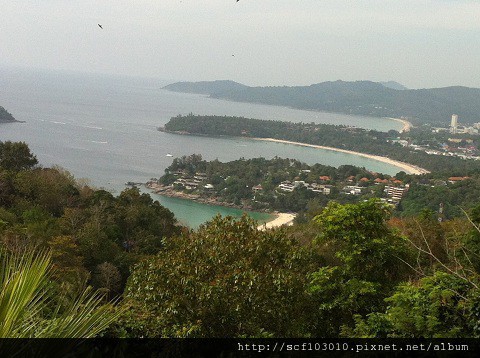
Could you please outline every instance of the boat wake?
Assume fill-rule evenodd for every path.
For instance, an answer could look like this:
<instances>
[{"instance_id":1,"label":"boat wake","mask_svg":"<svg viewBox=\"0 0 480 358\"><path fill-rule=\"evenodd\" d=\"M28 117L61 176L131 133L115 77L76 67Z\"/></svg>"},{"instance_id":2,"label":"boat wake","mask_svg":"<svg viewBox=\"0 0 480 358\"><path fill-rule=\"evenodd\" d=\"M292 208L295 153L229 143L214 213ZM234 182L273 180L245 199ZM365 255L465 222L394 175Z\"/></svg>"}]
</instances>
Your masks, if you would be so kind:
<instances>
[{"instance_id":1,"label":"boat wake","mask_svg":"<svg viewBox=\"0 0 480 358\"><path fill-rule=\"evenodd\" d=\"M75 126L79 127L92 129L103 130L103 128L102 127L94 126L84 125L72 124Z\"/></svg>"}]
</instances>

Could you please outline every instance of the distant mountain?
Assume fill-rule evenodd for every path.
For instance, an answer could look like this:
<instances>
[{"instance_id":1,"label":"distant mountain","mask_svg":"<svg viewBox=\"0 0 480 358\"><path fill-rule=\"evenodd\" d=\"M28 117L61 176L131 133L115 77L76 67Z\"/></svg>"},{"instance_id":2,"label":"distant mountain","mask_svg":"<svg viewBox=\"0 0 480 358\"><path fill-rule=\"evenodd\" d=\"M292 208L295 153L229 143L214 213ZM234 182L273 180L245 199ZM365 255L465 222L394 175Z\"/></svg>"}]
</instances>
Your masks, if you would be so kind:
<instances>
[{"instance_id":1,"label":"distant mountain","mask_svg":"<svg viewBox=\"0 0 480 358\"><path fill-rule=\"evenodd\" d=\"M452 114L459 114L459 123L469 123L480 122L480 89L461 87L451 87L415 90L409 89L399 90L390 88L381 83L366 81L345 82L340 81L318 83L309 86L279 87L250 87L231 81L195 82L184 82L172 84L164 87L169 90L194 93L208 94L213 98L227 99L235 101L285 106L301 109L381 117L404 117L419 123L431 123L448 126Z\"/></svg>"},{"instance_id":2,"label":"distant mountain","mask_svg":"<svg viewBox=\"0 0 480 358\"><path fill-rule=\"evenodd\" d=\"M12 122L16 122L15 118L6 110L2 107L0 105L0 123Z\"/></svg>"},{"instance_id":3,"label":"distant mountain","mask_svg":"<svg viewBox=\"0 0 480 358\"><path fill-rule=\"evenodd\" d=\"M171 91L189 93L208 94L210 95L219 93L218 94L231 91L240 90L248 87L233 81L227 80L218 80L214 81L192 82L179 82L165 86L164 88Z\"/></svg>"},{"instance_id":4,"label":"distant mountain","mask_svg":"<svg viewBox=\"0 0 480 358\"><path fill-rule=\"evenodd\" d=\"M385 82L379 82L385 87L397 90L407 90L408 88L397 82L393 81L389 81Z\"/></svg>"}]
</instances>

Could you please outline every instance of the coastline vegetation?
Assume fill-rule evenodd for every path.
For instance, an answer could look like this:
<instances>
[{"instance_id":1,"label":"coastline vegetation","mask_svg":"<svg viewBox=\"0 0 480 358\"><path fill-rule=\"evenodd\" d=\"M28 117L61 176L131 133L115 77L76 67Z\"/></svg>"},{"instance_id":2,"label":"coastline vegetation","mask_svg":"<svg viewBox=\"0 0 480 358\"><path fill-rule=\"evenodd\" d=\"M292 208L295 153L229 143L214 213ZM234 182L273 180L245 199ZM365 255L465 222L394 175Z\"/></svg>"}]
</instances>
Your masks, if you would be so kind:
<instances>
[{"instance_id":1,"label":"coastline vegetation","mask_svg":"<svg viewBox=\"0 0 480 358\"><path fill-rule=\"evenodd\" d=\"M480 173L480 161L466 160L458 157L434 155L404 147L391 140L399 138L399 133L395 131L384 132L374 131L368 131L363 129L343 126L309 123L297 123L225 116L209 116L189 114L185 116L179 115L170 119L162 130L172 133L194 135L263 138L270 138L330 147L381 156L415 165L441 175L458 176L465 176L476 173Z\"/></svg>"}]
</instances>

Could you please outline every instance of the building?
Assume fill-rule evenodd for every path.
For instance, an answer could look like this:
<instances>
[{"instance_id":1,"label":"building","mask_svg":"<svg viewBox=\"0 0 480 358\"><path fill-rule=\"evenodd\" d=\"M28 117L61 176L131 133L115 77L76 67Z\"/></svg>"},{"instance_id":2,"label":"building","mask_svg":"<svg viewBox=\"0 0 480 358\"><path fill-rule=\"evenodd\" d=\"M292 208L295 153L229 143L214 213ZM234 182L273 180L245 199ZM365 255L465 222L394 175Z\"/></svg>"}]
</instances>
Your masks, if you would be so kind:
<instances>
[{"instance_id":1,"label":"building","mask_svg":"<svg viewBox=\"0 0 480 358\"><path fill-rule=\"evenodd\" d=\"M360 195L365 188L364 187L354 186L346 186L342 188L342 193L349 195Z\"/></svg>"},{"instance_id":2,"label":"building","mask_svg":"<svg viewBox=\"0 0 480 358\"><path fill-rule=\"evenodd\" d=\"M285 181L281 183L277 188L283 191L290 192L294 192L292 191L296 188L295 187L290 181Z\"/></svg>"},{"instance_id":3,"label":"building","mask_svg":"<svg viewBox=\"0 0 480 358\"><path fill-rule=\"evenodd\" d=\"M449 177L448 180L448 182L452 184L465 180L470 179L469 177Z\"/></svg>"},{"instance_id":4,"label":"building","mask_svg":"<svg viewBox=\"0 0 480 358\"><path fill-rule=\"evenodd\" d=\"M386 186L384 190L385 194L386 192L387 197L391 198L394 202L399 202L402 198L404 194L408 191L408 186L403 187L387 186Z\"/></svg>"},{"instance_id":5,"label":"building","mask_svg":"<svg viewBox=\"0 0 480 358\"><path fill-rule=\"evenodd\" d=\"M261 184L257 184L259 185L256 185L252 187L252 191L255 193L262 191L263 191L263 188Z\"/></svg>"},{"instance_id":6,"label":"building","mask_svg":"<svg viewBox=\"0 0 480 358\"><path fill-rule=\"evenodd\" d=\"M203 181L207 179L207 174L205 173L195 173L194 178L194 180L201 181Z\"/></svg>"},{"instance_id":7,"label":"building","mask_svg":"<svg viewBox=\"0 0 480 358\"><path fill-rule=\"evenodd\" d=\"M315 193L320 193L325 195L329 195L331 192L332 185L321 185L316 183L312 183L307 189Z\"/></svg>"},{"instance_id":8,"label":"building","mask_svg":"<svg viewBox=\"0 0 480 358\"><path fill-rule=\"evenodd\" d=\"M451 119L450 132L454 134L456 134L458 131L458 115L454 114L453 114Z\"/></svg>"}]
</instances>

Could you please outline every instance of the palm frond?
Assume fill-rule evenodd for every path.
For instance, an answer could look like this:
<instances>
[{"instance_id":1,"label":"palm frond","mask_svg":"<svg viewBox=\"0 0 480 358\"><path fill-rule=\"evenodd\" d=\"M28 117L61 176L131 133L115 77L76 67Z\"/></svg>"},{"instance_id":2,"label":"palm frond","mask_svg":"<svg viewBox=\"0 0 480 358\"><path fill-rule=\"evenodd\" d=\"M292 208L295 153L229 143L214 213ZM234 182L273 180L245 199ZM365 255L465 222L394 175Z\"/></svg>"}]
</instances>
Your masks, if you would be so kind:
<instances>
[{"instance_id":1,"label":"palm frond","mask_svg":"<svg viewBox=\"0 0 480 358\"><path fill-rule=\"evenodd\" d=\"M115 308L112 302L104 305L103 296L88 288L65 307L60 307L59 301L54 299L53 287L50 283L51 257L48 252L26 252L22 254L11 254L0 250L0 323L0 338L88 338L96 336L118 318L122 311ZM56 302L56 308L46 318L44 313Z\"/></svg>"}]
</instances>

